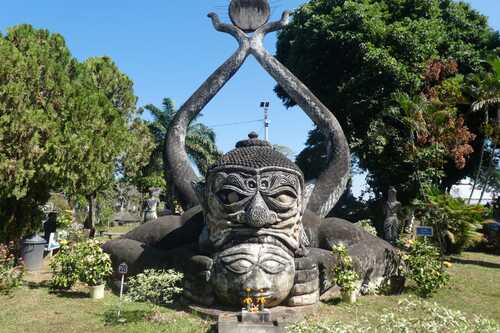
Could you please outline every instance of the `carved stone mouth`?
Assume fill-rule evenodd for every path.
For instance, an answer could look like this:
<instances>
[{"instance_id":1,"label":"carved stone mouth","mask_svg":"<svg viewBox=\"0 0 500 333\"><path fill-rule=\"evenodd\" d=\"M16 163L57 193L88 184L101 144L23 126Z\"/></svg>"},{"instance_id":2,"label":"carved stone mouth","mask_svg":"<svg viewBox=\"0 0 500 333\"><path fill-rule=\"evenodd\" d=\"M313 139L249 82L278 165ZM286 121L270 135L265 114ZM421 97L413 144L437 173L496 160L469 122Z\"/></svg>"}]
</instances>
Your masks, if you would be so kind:
<instances>
[{"instance_id":1,"label":"carved stone mouth","mask_svg":"<svg viewBox=\"0 0 500 333\"><path fill-rule=\"evenodd\" d=\"M264 299L272 298L274 294L275 293L269 292L265 292L263 293L258 293L250 294L252 297L257 298L266 298Z\"/></svg>"},{"instance_id":2,"label":"carved stone mouth","mask_svg":"<svg viewBox=\"0 0 500 333\"><path fill-rule=\"evenodd\" d=\"M270 291L266 291L264 292L251 292L249 293L245 292L241 292L241 296L243 297L245 296L249 296L253 298L263 298L267 299L271 298L276 294Z\"/></svg>"}]
</instances>

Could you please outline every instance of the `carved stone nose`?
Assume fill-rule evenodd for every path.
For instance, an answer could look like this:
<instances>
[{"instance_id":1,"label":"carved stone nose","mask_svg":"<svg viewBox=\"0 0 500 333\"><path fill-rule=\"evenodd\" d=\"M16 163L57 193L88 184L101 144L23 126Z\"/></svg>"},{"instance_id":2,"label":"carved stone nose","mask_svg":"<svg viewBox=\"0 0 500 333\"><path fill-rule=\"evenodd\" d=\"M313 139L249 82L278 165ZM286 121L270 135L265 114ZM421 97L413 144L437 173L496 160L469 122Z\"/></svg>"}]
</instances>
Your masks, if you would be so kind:
<instances>
[{"instance_id":1,"label":"carved stone nose","mask_svg":"<svg viewBox=\"0 0 500 333\"><path fill-rule=\"evenodd\" d=\"M251 204L247 210L246 215L246 223L250 226L258 228L275 223L277 217L275 213L269 210L260 193L258 191Z\"/></svg>"}]
</instances>

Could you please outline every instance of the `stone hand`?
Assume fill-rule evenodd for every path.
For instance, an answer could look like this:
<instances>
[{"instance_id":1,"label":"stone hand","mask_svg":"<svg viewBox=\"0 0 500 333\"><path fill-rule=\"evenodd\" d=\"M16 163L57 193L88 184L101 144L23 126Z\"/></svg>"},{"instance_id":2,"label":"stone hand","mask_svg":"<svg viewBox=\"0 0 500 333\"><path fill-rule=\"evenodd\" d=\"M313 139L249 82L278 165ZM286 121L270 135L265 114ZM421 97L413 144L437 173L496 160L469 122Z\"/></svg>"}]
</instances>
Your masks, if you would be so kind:
<instances>
[{"instance_id":1,"label":"stone hand","mask_svg":"<svg viewBox=\"0 0 500 333\"><path fill-rule=\"evenodd\" d=\"M212 266L213 266L213 260L209 257L197 255L190 258L187 263L184 272L184 291L183 293L184 297L196 303L208 306L214 304L214 294L210 282Z\"/></svg>"},{"instance_id":2,"label":"stone hand","mask_svg":"<svg viewBox=\"0 0 500 333\"><path fill-rule=\"evenodd\" d=\"M301 306L314 304L319 301L319 272L317 263L311 257L302 257L298 258L295 258L296 273L295 274L295 283L288 300L288 306Z\"/></svg>"}]
</instances>

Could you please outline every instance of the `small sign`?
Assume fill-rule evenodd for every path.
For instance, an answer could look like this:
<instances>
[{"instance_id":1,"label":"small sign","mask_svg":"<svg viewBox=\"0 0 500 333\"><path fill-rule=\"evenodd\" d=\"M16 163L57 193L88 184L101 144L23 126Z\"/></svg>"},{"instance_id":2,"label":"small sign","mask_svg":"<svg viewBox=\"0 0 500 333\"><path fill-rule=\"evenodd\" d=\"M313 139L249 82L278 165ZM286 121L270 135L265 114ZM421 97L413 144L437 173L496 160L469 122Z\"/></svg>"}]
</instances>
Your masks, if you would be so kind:
<instances>
[{"instance_id":1,"label":"small sign","mask_svg":"<svg viewBox=\"0 0 500 333\"><path fill-rule=\"evenodd\" d=\"M120 264L118 268L118 272L123 275L127 274L128 272L128 265L125 263L121 263L123 264Z\"/></svg>"},{"instance_id":2,"label":"small sign","mask_svg":"<svg viewBox=\"0 0 500 333\"><path fill-rule=\"evenodd\" d=\"M432 237L433 235L433 229L432 227L420 226L421 227L416 227L416 234L417 236L426 237Z\"/></svg>"}]
</instances>

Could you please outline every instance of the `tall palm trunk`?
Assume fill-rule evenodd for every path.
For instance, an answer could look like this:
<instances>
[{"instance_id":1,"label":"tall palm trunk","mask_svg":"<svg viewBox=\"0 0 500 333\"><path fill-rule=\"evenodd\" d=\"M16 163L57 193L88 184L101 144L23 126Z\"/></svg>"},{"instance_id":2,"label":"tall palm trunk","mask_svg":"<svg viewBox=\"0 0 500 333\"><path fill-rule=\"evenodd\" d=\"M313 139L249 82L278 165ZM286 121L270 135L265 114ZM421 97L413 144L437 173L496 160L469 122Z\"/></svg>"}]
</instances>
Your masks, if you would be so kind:
<instances>
[{"instance_id":1,"label":"tall palm trunk","mask_svg":"<svg viewBox=\"0 0 500 333\"><path fill-rule=\"evenodd\" d=\"M484 140L481 147L481 151L479 164L477 172L474 179L473 184L470 195L468 200L468 204L470 205L473 195L473 194L475 190L480 176L483 163L484 155L484 144L485 146Z\"/></svg>"},{"instance_id":2,"label":"tall palm trunk","mask_svg":"<svg viewBox=\"0 0 500 333\"><path fill-rule=\"evenodd\" d=\"M497 146L497 141L495 137L495 141L491 156L489 166L487 173L488 172L478 203L481 203L482 200L486 190L488 184L493 174L493 170L495 170L494 157L495 159L495 153ZM500 105L497 110L497 116L496 127L495 132L500 126Z\"/></svg>"},{"instance_id":3,"label":"tall palm trunk","mask_svg":"<svg viewBox=\"0 0 500 333\"><path fill-rule=\"evenodd\" d=\"M479 179L481 174L482 164L483 166L484 153L484 149L485 144L484 140L481 147L481 151L479 164L477 172L475 176L475 177L470 195L468 200L468 204L470 204ZM485 114L485 123L486 125L489 121L489 116L487 111Z\"/></svg>"}]
</instances>

